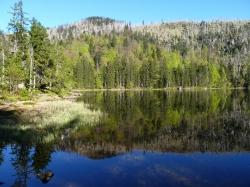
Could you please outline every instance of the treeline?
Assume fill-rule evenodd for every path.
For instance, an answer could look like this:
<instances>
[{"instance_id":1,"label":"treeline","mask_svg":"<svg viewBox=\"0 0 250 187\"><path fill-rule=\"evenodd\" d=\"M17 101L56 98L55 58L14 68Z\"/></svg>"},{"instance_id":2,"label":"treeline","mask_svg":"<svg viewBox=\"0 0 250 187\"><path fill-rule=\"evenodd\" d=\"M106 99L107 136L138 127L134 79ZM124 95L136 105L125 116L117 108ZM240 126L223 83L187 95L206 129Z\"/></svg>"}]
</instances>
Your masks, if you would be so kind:
<instances>
[{"instance_id":1,"label":"treeline","mask_svg":"<svg viewBox=\"0 0 250 187\"><path fill-rule=\"evenodd\" d=\"M22 7L22 1L18 1L12 9L12 19L10 20L9 27L10 34L1 34L0 49L2 53L0 67L1 84L2 90L8 90L11 92L17 92L19 88L24 88L28 90L40 89L42 90L46 89L58 92L64 89L77 88L159 88L186 87L206 87L210 88L231 87L249 87L250 79L250 71L249 42L248 33L250 29L247 22L237 27L237 23L227 26L220 25L221 32L211 30L212 26L202 22L199 28L193 26L194 30L190 30L191 27L186 27L182 26L181 36L174 35L166 35L173 37L165 41L157 35L153 33L145 26L143 31L133 28L132 24L127 24L121 29L116 30L114 21L106 18L94 17L88 19L93 27L92 32L83 32L80 34L75 34L78 27L70 27L63 31L67 37L63 38L54 36L47 36L52 33L43 26L35 18L30 21L27 19ZM104 32L95 32L95 28L99 28L103 25L111 31ZM226 37L222 33L227 33ZM174 27L170 24L169 28ZM219 33L217 36L213 33ZM166 31L167 34L172 32ZM109 24L113 24L113 28ZM182 28L187 28L186 31Z\"/></svg>"},{"instance_id":2,"label":"treeline","mask_svg":"<svg viewBox=\"0 0 250 187\"><path fill-rule=\"evenodd\" d=\"M191 87L210 87L214 88L227 87L249 87L250 73L250 58L245 58L239 59L240 64L224 63L224 56L219 55L217 52L212 52L205 46L199 50L188 49L184 55L178 48L169 50L165 48L156 40L150 36L137 33L135 33L126 26L123 33L112 33L108 35L101 35L85 34L76 40L71 40L65 43L65 49L69 51L76 47L79 51L79 58L75 70L75 74L77 78L78 87L91 88L132 88L136 87L149 88Z\"/></svg>"},{"instance_id":3,"label":"treeline","mask_svg":"<svg viewBox=\"0 0 250 187\"><path fill-rule=\"evenodd\" d=\"M132 88L136 87L151 88L188 87L248 87L250 78L250 59L249 22L245 21L225 22L203 22L199 23L187 22L183 22L139 27L134 27L130 24L126 24L121 31L114 22L108 24L105 18L90 18L99 22L96 27L88 23L88 19L80 24L74 24L54 33L50 32L50 38L54 38L54 42L61 38L64 46L68 54L74 50L74 56L78 58L75 73L77 77L77 83L79 87L90 88ZM113 27L113 30L109 32L109 27ZM102 31L106 29L106 33ZM78 51L79 55L75 52Z\"/></svg>"}]
</instances>

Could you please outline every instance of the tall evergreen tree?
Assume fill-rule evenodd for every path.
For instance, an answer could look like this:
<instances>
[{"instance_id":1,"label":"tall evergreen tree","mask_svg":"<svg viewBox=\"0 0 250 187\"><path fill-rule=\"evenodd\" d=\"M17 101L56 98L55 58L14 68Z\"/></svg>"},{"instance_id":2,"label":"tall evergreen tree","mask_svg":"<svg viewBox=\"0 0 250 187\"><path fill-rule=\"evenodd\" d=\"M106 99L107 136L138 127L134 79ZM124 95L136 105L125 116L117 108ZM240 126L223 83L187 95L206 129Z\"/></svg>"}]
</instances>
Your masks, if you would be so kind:
<instances>
[{"instance_id":1,"label":"tall evergreen tree","mask_svg":"<svg viewBox=\"0 0 250 187\"><path fill-rule=\"evenodd\" d=\"M11 31L10 40L11 38L12 46L12 50L11 50L15 57L12 57L9 61L8 73L9 77L11 77L9 80L9 86L11 92L12 88L17 88L17 85L25 80L26 71L25 70L27 66L27 60L28 38L28 34L27 30L28 20L25 15L25 13L23 10L23 4L21 0L19 2L15 3L11 13L12 17L9 23L9 31ZM17 77L18 74L23 76Z\"/></svg>"},{"instance_id":2,"label":"tall evergreen tree","mask_svg":"<svg viewBox=\"0 0 250 187\"><path fill-rule=\"evenodd\" d=\"M27 60L25 59L27 51L28 33L27 28L29 20L26 18L26 14L23 10L23 4L22 0L21 0L14 4L14 7L12 7L12 13L11 11L12 16L11 20L10 20L8 28L12 33L11 38L12 43L13 41L13 51L15 54L19 52L22 58L22 60Z\"/></svg>"},{"instance_id":3,"label":"tall evergreen tree","mask_svg":"<svg viewBox=\"0 0 250 187\"><path fill-rule=\"evenodd\" d=\"M37 87L44 87L49 86L50 82L47 77L50 73L48 72L50 68L53 69L54 67L54 63L52 59L50 59L50 45L46 29L42 25L42 24L35 19L33 19L32 22L30 33L30 41L33 52L34 63L33 66L34 71L37 82Z\"/></svg>"}]
</instances>

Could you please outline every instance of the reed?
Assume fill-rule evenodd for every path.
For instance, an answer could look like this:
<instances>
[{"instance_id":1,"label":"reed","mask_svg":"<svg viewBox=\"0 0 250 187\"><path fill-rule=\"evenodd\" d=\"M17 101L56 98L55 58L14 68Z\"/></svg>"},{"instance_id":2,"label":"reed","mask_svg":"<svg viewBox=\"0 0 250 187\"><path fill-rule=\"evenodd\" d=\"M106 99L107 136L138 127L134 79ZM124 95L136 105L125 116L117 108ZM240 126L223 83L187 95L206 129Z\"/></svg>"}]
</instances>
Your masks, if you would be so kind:
<instances>
[{"instance_id":1,"label":"reed","mask_svg":"<svg viewBox=\"0 0 250 187\"><path fill-rule=\"evenodd\" d=\"M102 117L102 112L98 110L90 110L88 106L83 103L66 100L60 100L56 101L47 101L41 102L22 114L22 124L26 124L20 126L23 130L33 128L57 127L62 127L66 125L78 126L89 125L93 125L99 122L101 115Z\"/></svg>"}]
</instances>

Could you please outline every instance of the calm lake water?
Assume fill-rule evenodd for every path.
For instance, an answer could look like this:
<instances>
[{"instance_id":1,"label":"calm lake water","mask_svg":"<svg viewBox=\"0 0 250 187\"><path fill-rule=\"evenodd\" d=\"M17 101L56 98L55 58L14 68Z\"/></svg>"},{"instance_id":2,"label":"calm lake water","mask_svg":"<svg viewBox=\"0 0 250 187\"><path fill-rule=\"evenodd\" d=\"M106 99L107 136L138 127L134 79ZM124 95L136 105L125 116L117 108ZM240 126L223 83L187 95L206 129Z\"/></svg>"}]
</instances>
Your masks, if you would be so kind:
<instances>
[{"instance_id":1,"label":"calm lake water","mask_svg":"<svg viewBox=\"0 0 250 187\"><path fill-rule=\"evenodd\" d=\"M101 186L130 187L143 186L152 187L175 186L179 187L197 186L208 187L215 186L250 187L250 93L242 91L219 91L179 92L151 91L101 92L84 92L77 102L86 102L91 110L100 110L104 113L97 124L89 125L85 127L75 127L73 122L61 128L52 128L35 131L29 130L15 130L15 127L5 126L4 120L0 121L0 186L29 187L49 186L54 187L97 187ZM5 111L0 111L0 120L7 115Z\"/></svg>"}]
</instances>

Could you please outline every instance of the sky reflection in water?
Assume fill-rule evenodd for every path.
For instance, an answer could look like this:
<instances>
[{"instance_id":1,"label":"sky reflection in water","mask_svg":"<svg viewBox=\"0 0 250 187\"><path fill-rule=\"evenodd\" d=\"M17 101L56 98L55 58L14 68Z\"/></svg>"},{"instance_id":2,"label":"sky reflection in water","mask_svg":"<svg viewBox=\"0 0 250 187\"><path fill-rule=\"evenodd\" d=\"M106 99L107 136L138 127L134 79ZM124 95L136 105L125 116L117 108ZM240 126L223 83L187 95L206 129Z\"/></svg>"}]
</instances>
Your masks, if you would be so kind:
<instances>
[{"instance_id":1,"label":"sky reflection in water","mask_svg":"<svg viewBox=\"0 0 250 187\"><path fill-rule=\"evenodd\" d=\"M1 124L0 141L0 180L3 186L63 186L67 187L90 186L195 186L250 186L250 180L250 135L250 98L248 93L241 92L190 92L186 93L158 91L154 92L86 92L78 101L88 103L90 108L99 108L107 114L97 125L90 126L83 128L77 128L71 125L64 128L18 133ZM46 172L52 172L53 176L44 185L41 179L41 174L46 177ZM48 140L44 142L44 137L55 137Z\"/></svg>"}]
</instances>

